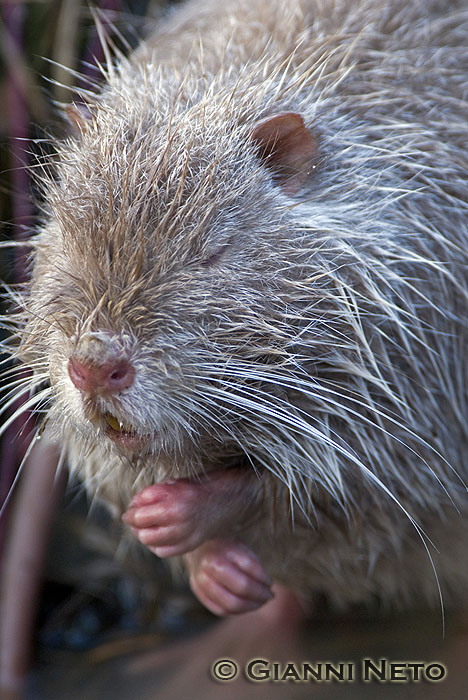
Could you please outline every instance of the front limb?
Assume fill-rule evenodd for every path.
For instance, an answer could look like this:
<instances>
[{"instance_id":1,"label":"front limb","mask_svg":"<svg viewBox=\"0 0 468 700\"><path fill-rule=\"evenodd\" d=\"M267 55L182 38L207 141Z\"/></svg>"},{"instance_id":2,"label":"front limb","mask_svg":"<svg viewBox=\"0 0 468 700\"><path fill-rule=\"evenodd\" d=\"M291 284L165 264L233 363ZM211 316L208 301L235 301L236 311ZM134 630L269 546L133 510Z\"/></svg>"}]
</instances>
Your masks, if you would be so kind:
<instances>
[{"instance_id":1,"label":"front limb","mask_svg":"<svg viewBox=\"0 0 468 700\"><path fill-rule=\"evenodd\" d=\"M255 554L245 545L237 541L234 533L240 530L243 523L254 515L261 501L261 482L256 475L246 470L228 469L209 473L198 480L185 479L173 480L147 487L135 496L123 518L140 541L161 558L183 555L189 573L190 585L200 601L214 613L220 615L243 613L259 608L272 597L271 587L272 583Z\"/></svg>"}]
</instances>

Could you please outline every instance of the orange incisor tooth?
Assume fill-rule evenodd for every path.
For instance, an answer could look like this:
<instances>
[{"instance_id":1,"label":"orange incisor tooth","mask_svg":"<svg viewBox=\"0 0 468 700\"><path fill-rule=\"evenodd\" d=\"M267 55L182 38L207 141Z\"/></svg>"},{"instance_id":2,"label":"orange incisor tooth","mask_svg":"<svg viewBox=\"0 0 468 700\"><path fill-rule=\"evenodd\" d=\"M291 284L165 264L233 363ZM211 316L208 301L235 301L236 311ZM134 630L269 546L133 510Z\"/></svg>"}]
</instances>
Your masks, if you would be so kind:
<instances>
[{"instance_id":1,"label":"orange incisor tooth","mask_svg":"<svg viewBox=\"0 0 468 700\"><path fill-rule=\"evenodd\" d=\"M105 419L108 425L115 430L120 432L121 430L120 424L116 418L110 414L105 414Z\"/></svg>"}]
</instances>

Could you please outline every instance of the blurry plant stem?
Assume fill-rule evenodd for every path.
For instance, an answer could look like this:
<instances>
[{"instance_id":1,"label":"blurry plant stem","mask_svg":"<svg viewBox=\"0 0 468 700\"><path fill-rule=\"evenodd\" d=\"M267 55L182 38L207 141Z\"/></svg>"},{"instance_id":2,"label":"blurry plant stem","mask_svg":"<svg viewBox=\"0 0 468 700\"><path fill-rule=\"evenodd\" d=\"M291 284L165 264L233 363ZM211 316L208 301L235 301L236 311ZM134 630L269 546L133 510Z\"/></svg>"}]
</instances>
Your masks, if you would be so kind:
<instances>
[{"instance_id":1,"label":"blurry plant stem","mask_svg":"<svg viewBox=\"0 0 468 700\"><path fill-rule=\"evenodd\" d=\"M19 72L9 65L7 76L7 113L10 144L12 205L14 234L16 240L21 241L27 238L32 216L32 209L29 193L29 183L27 147L29 135L29 116L24 91L26 86ZM3 503L8 496L19 464L27 449L27 437L30 432L29 427L31 420L29 413L25 411L8 428L3 439L1 454L0 487L0 502ZM7 2L1 5L4 28L10 42L19 53L22 47L25 6L21 3ZM27 276L27 253L21 247L15 249L14 266L14 279L16 283L23 283ZM0 522L0 553L5 541L5 530L8 517L7 508ZM21 404L21 398L12 407L11 412L17 411Z\"/></svg>"},{"instance_id":2,"label":"blurry plant stem","mask_svg":"<svg viewBox=\"0 0 468 700\"><path fill-rule=\"evenodd\" d=\"M55 62L53 66L52 77L55 82L54 91L56 100L60 102L70 102L72 97L72 89L75 78L73 72L76 67L80 11L82 6L77 0L63 0L60 7L57 30L55 35L55 39L53 53L53 59Z\"/></svg>"},{"instance_id":3,"label":"blurry plant stem","mask_svg":"<svg viewBox=\"0 0 468 700\"><path fill-rule=\"evenodd\" d=\"M2 622L0 629L0 698L20 698L24 689L25 679L29 666L38 599L50 530L58 499L63 493L66 473L61 469L57 475L59 452L57 447L41 439L34 446L24 466L17 496L10 520L9 536L2 569L0 607L0 618Z\"/></svg>"}]
</instances>

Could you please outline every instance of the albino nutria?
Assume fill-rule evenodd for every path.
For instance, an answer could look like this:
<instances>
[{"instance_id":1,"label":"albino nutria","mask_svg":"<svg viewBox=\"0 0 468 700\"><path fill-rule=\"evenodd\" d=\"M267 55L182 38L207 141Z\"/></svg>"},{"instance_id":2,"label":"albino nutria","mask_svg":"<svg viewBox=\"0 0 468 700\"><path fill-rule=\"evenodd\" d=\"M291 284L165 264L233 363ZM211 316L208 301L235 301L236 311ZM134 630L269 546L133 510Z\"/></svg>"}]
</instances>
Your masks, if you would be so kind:
<instances>
[{"instance_id":1,"label":"albino nutria","mask_svg":"<svg viewBox=\"0 0 468 700\"><path fill-rule=\"evenodd\" d=\"M86 96L87 112L69 109L76 133L57 145L55 176L45 183L45 216L34 245L34 269L18 317L18 358L32 369L38 408L46 407L48 436L63 445L70 467L82 476L89 490L110 503L144 543L161 556L185 555L194 591L209 608L219 614L252 610L271 598L271 579L282 582L303 596L322 590L336 606L377 598L403 604L414 596L435 602L468 593L467 510L468 187L467 182L468 2L381 0L193 0L174 10L128 59L105 66L107 81L100 94Z\"/></svg>"}]
</instances>

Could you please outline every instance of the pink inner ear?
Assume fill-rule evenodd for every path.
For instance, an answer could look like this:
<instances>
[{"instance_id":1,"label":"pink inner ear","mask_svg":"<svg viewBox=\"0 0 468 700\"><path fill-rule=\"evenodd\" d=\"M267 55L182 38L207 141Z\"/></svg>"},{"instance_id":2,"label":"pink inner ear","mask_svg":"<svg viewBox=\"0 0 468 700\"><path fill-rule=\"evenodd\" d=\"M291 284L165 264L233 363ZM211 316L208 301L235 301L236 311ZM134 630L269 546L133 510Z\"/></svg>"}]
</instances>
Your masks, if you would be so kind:
<instances>
[{"instance_id":1,"label":"pink inner ear","mask_svg":"<svg viewBox=\"0 0 468 700\"><path fill-rule=\"evenodd\" d=\"M304 184L309 173L315 165L317 154L317 145L316 140L310 130L306 128L303 119L299 114L290 112L276 115L262 120L254 127L251 137L259 150L259 156L273 172L277 181L287 194L296 194Z\"/></svg>"}]
</instances>

